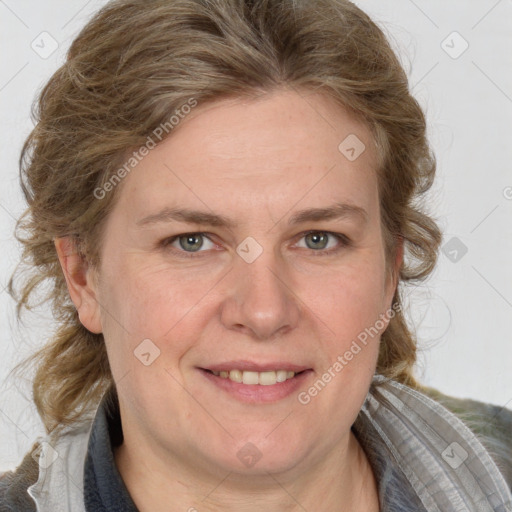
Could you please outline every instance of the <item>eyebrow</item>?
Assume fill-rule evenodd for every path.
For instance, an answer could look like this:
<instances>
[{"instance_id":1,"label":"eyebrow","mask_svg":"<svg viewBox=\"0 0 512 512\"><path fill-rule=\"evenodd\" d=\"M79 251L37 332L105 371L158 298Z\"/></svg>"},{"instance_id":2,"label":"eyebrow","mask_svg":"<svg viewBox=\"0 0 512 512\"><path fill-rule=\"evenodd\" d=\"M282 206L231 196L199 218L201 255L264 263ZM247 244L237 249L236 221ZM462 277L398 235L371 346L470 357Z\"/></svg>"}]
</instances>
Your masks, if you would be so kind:
<instances>
[{"instance_id":1,"label":"eyebrow","mask_svg":"<svg viewBox=\"0 0 512 512\"><path fill-rule=\"evenodd\" d=\"M224 216L203 211L184 208L167 208L163 209L159 212L145 217L136 222L137 226L144 226L151 225L163 222L169 222L174 220L192 224L205 225L216 227L224 227L232 230L236 225L234 221ZM351 218L362 221L366 223L369 217L365 209L356 205L345 203L337 203L324 208L311 208L302 210L294 213L288 221L288 225L291 226L306 222L317 222L321 221Z\"/></svg>"}]
</instances>

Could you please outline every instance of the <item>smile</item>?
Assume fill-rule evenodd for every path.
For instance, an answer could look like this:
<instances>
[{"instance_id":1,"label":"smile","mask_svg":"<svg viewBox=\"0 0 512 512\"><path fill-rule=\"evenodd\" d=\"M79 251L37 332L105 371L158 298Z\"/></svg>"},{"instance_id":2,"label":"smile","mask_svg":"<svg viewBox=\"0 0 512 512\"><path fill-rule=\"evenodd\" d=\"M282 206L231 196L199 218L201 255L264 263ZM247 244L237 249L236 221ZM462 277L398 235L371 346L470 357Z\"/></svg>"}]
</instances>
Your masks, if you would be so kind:
<instances>
[{"instance_id":1,"label":"smile","mask_svg":"<svg viewBox=\"0 0 512 512\"><path fill-rule=\"evenodd\" d=\"M308 380L314 373L312 369L300 370L296 372L289 370L272 370L258 371L233 369L213 370L197 368L206 379L206 383L214 389L220 390L228 396L240 402L255 404L276 402L292 395L296 395L299 391L307 385Z\"/></svg>"},{"instance_id":2,"label":"smile","mask_svg":"<svg viewBox=\"0 0 512 512\"><path fill-rule=\"evenodd\" d=\"M241 383L248 385L272 385L283 382L294 377L296 373L292 371L280 370L259 372L253 371L243 371L236 369L228 371L212 372L214 375L229 379L234 382Z\"/></svg>"}]
</instances>

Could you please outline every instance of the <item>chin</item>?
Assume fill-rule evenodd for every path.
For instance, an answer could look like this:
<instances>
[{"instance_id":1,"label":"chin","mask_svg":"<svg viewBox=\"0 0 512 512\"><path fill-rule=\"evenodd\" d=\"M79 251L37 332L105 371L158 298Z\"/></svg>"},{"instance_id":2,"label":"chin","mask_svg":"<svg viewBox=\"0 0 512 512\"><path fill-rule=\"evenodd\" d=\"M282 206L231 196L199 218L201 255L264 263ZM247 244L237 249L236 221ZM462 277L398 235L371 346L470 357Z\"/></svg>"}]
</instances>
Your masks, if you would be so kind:
<instances>
[{"instance_id":1,"label":"chin","mask_svg":"<svg viewBox=\"0 0 512 512\"><path fill-rule=\"evenodd\" d=\"M257 433L247 433L243 436L236 436L237 441L233 440L226 446L218 452L218 462L228 471L242 475L268 475L268 473L280 473L285 472L295 467L305 455L305 440L284 430L280 435L271 431L277 427L273 424L270 428L266 429L265 434Z\"/></svg>"}]
</instances>

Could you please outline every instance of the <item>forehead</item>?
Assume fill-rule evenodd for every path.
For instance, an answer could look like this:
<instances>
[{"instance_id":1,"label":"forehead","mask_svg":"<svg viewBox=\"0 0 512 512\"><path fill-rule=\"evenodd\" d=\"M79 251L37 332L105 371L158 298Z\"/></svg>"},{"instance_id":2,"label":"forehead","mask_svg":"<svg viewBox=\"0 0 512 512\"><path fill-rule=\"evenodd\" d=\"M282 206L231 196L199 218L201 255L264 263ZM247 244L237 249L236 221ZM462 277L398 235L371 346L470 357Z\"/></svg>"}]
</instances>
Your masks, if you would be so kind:
<instances>
[{"instance_id":1,"label":"forehead","mask_svg":"<svg viewBox=\"0 0 512 512\"><path fill-rule=\"evenodd\" d=\"M279 91L255 99L237 98L226 99L195 107L174 129L171 135L145 156L125 180L121 196L131 215L159 207L183 204L206 207L217 210L237 205L247 209L264 207L276 216L299 200L312 206L351 199L355 199L369 210L375 201L376 185L375 169L376 157L372 138L368 127L329 97L316 93L302 95L293 91Z\"/></svg>"}]
</instances>

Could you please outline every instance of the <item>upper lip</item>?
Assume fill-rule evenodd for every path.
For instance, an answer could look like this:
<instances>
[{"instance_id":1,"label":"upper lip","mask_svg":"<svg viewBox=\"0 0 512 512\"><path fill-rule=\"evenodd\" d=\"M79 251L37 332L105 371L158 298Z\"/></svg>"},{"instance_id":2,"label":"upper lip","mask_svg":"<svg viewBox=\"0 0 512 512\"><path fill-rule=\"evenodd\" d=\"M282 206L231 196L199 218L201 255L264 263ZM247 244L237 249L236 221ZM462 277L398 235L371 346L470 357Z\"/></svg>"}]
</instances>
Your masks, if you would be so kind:
<instances>
[{"instance_id":1,"label":"upper lip","mask_svg":"<svg viewBox=\"0 0 512 512\"><path fill-rule=\"evenodd\" d=\"M202 369L204 369L217 372L235 370L260 372L282 370L291 371L298 373L312 368L307 366L295 364L289 362L281 361L262 363L246 360L233 360L211 365Z\"/></svg>"}]
</instances>

